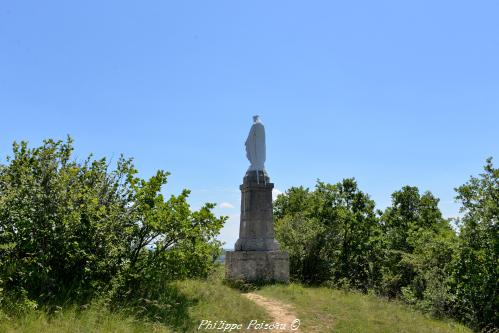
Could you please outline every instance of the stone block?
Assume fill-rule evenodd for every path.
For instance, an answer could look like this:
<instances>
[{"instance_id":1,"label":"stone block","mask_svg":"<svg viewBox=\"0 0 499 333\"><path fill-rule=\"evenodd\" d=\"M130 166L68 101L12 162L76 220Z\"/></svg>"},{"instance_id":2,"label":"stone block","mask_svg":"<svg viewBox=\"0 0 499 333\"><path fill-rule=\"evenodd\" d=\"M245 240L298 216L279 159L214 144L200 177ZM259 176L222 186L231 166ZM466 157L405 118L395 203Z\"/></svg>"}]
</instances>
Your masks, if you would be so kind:
<instances>
[{"instance_id":1,"label":"stone block","mask_svg":"<svg viewBox=\"0 0 499 333\"><path fill-rule=\"evenodd\" d=\"M252 282L261 281L268 281L289 282L289 256L287 252L281 251L227 251L225 259L226 271L225 270L226 279L235 280L239 279Z\"/></svg>"}]
</instances>

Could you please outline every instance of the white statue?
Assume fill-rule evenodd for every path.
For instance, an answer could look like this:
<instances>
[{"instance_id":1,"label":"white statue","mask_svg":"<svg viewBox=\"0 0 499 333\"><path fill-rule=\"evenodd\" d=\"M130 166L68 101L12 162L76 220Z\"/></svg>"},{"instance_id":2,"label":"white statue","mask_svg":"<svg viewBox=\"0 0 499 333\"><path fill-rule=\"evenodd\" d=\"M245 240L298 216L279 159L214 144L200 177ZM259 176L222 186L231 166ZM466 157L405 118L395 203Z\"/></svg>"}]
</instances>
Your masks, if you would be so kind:
<instances>
[{"instance_id":1,"label":"white statue","mask_svg":"<svg viewBox=\"0 0 499 333\"><path fill-rule=\"evenodd\" d=\"M265 130L263 124L260 120L259 116L256 115L252 117L254 122L251 128L245 143L246 149L246 155L251 164L248 171L258 170L265 171L265 167L264 165L266 158Z\"/></svg>"}]
</instances>

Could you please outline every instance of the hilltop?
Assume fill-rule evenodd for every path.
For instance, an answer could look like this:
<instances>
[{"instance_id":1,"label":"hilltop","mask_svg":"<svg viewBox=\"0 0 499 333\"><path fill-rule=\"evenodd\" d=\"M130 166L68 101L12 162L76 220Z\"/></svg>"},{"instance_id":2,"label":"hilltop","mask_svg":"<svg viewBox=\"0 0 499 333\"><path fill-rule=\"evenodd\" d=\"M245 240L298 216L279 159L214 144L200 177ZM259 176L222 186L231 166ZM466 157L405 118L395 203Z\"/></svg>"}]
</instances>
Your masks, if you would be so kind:
<instances>
[{"instance_id":1,"label":"hilltop","mask_svg":"<svg viewBox=\"0 0 499 333\"><path fill-rule=\"evenodd\" d=\"M206 280L188 280L173 282L165 287L163 297L144 313L132 313L122 310L112 312L97 301L85 308L65 308L50 316L41 310L34 310L23 317L13 319L1 318L0 331L5 332L147 332L216 332L222 330L198 329L203 320L227 324L242 324L242 330L235 329L231 332L246 332L257 331L245 329L252 320L269 324L274 322L273 314L248 298L245 293L223 284L222 279L223 272L221 268ZM292 311L300 321L299 332L430 332L472 332L468 328L449 320L436 320L405 305L370 295L321 287L308 287L294 283L287 285L270 285L253 290L252 293L288 306L287 310ZM276 329L271 331L279 332L283 330Z\"/></svg>"}]
</instances>

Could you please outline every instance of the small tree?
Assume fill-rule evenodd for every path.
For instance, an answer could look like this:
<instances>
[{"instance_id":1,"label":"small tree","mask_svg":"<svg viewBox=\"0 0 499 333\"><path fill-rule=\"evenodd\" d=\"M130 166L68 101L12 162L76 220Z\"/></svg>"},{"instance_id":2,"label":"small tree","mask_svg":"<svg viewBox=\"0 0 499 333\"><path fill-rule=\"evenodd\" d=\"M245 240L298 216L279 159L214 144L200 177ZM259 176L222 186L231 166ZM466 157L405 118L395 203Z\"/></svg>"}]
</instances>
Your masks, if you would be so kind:
<instances>
[{"instance_id":1,"label":"small tree","mask_svg":"<svg viewBox=\"0 0 499 333\"><path fill-rule=\"evenodd\" d=\"M464 320L478 327L499 327L499 224L499 169L493 167L492 158L488 158L483 172L479 177L471 177L469 181L456 189L458 194L456 198L462 205L461 210L464 214L461 223L459 238L459 252L454 276L458 315Z\"/></svg>"},{"instance_id":2,"label":"small tree","mask_svg":"<svg viewBox=\"0 0 499 333\"><path fill-rule=\"evenodd\" d=\"M284 248L290 252L291 268L291 274L302 281L306 282L317 283L328 281L336 285L347 285L358 289L365 290L374 284L379 275L375 262L378 256L377 240L379 236L379 228L374 210L374 202L364 193L359 190L355 179L345 179L341 182L333 185L318 181L314 192L301 188L292 188L277 199L275 204L277 237Z\"/></svg>"},{"instance_id":3,"label":"small tree","mask_svg":"<svg viewBox=\"0 0 499 333\"><path fill-rule=\"evenodd\" d=\"M449 230L448 222L444 220L438 206L439 199L435 198L430 191L420 195L417 187L406 186L392 194L392 205L386 209L381 218L384 233L385 251L383 269L382 293L392 297L400 296L403 288L407 287L415 281L416 271L414 252L417 247L420 252L421 239L433 240L432 236L443 230ZM422 285L412 291L418 290L416 297L422 298ZM446 261L451 262L452 257L448 257Z\"/></svg>"},{"instance_id":4,"label":"small tree","mask_svg":"<svg viewBox=\"0 0 499 333\"><path fill-rule=\"evenodd\" d=\"M225 218L217 218L212 213L213 204L207 204L198 211L192 211L186 201L190 191L185 190L178 196L172 196L166 201L160 192L167 179L168 173L159 171L147 181L136 177L137 172L130 159L119 158L115 170L109 170L107 159L93 160L91 156L81 163L70 159L73 150L72 141L69 137L66 142L45 140L41 147L29 148L27 142L13 143L13 156L7 159L7 165L0 165L0 289L15 296L24 295L30 299L45 303L79 300L84 301L99 292L111 289L111 280L118 280L128 285L140 278L143 282L160 276L164 279L206 274L211 266L213 254L219 250L219 244L214 238L224 223Z\"/></svg>"}]
</instances>

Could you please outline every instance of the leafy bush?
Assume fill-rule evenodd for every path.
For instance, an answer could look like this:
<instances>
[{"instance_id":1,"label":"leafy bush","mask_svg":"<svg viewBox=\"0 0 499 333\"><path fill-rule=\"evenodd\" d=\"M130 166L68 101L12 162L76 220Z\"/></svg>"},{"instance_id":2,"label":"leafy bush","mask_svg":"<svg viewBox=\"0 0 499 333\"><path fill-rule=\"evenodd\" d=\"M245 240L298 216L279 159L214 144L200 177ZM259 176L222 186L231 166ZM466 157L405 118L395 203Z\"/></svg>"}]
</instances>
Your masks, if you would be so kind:
<instances>
[{"instance_id":1,"label":"leafy bush","mask_svg":"<svg viewBox=\"0 0 499 333\"><path fill-rule=\"evenodd\" d=\"M456 189L464 217L459 220L457 233L449 221L443 218L438 206L439 200L430 192L420 193L417 187L406 186L392 194L392 204L376 217L374 210L374 202L364 193L359 190L354 179L346 179L334 185L318 182L314 191L295 186L278 197L274 205L276 236L283 248L289 252L291 276L299 282L323 284L337 288L352 288L364 291L374 291L388 297L398 298L436 316L452 316L474 327L488 332L497 331L499 324L498 314L499 302L499 170L493 167L492 160L488 158L484 173Z\"/></svg>"},{"instance_id":2,"label":"leafy bush","mask_svg":"<svg viewBox=\"0 0 499 333\"><path fill-rule=\"evenodd\" d=\"M408 302L416 305L437 315L448 314L452 305L452 298L449 292L449 278L451 274L453 259L457 242L457 237L449 222L443 218L438 206L439 201L430 191L420 195L417 187L406 186L392 194L392 205L386 209L381 218L385 247L380 290L382 294L392 297L401 297Z\"/></svg>"},{"instance_id":3,"label":"leafy bush","mask_svg":"<svg viewBox=\"0 0 499 333\"><path fill-rule=\"evenodd\" d=\"M319 236L324 231L324 227L319 223L317 219L307 217L302 213L294 215L287 215L276 221L275 227L276 237L283 246L289 252L290 268L290 275L291 279L307 283L316 283L320 281L324 281L328 279L327 262L324 257L324 253L321 253L322 245L322 241Z\"/></svg>"},{"instance_id":4,"label":"leafy bush","mask_svg":"<svg viewBox=\"0 0 499 333\"><path fill-rule=\"evenodd\" d=\"M297 280L308 283L325 283L344 286L346 282L354 288L365 290L374 284L379 275L376 265L371 264L379 257L377 245L378 230L379 228L374 209L374 203L366 194L359 190L355 179L344 179L341 183L333 184L318 182L313 192L302 188L292 188L283 195L279 196L274 204L276 215L276 237L282 245L290 254L291 275Z\"/></svg>"},{"instance_id":5,"label":"leafy bush","mask_svg":"<svg viewBox=\"0 0 499 333\"><path fill-rule=\"evenodd\" d=\"M142 281L142 288L149 286L149 281L179 278L190 276L205 276L212 267L213 257L217 255L220 245L214 238L224 223L225 218L217 218L212 213L213 204L207 204L198 211L191 211L187 201L189 190L165 200L160 192L169 174L161 170L148 180L139 179L131 160L120 157L114 170L109 170L109 164L105 159L93 160L91 156L81 163L70 158L73 150L72 141L69 137L66 142L46 140L41 147L29 148L27 142L13 143L13 156L7 158L7 165L0 165L0 289L45 304L57 304L70 301L85 302L97 293L115 290L130 291Z\"/></svg>"},{"instance_id":6,"label":"leafy bush","mask_svg":"<svg viewBox=\"0 0 499 333\"><path fill-rule=\"evenodd\" d=\"M458 256L453 277L455 282L455 293L458 304L456 309L458 316L476 327L487 329L499 328L499 224L499 169L495 168L490 157L484 168L485 172L478 177L471 177L467 183L456 189L458 194L456 198L461 202L464 215L461 221Z\"/></svg>"}]
</instances>

